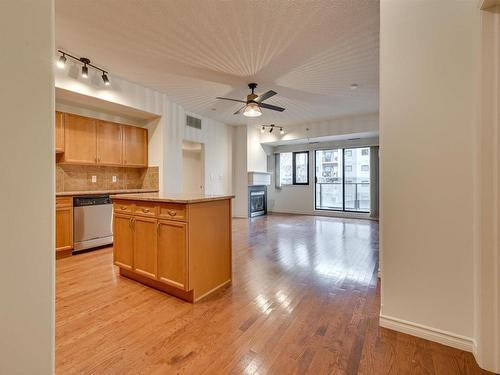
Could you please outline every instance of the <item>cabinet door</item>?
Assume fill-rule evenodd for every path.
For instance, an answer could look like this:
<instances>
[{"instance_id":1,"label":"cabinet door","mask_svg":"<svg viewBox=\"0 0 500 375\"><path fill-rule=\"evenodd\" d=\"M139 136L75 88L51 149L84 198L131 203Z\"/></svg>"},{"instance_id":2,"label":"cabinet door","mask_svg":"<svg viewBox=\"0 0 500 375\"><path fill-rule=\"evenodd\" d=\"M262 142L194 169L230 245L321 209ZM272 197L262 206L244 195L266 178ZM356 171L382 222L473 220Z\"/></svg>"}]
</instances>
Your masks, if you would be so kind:
<instances>
[{"instance_id":1,"label":"cabinet door","mask_svg":"<svg viewBox=\"0 0 500 375\"><path fill-rule=\"evenodd\" d=\"M157 267L157 220L153 218L134 216L133 224L134 236L134 270L138 273L148 277L156 279Z\"/></svg>"},{"instance_id":2,"label":"cabinet door","mask_svg":"<svg viewBox=\"0 0 500 375\"><path fill-rule=\"evenodd\" d=\"M161 281L178 288L188 290L187 263L187 224L173 221L160 220L158 231L158 279Z\"/></svg>"},{"instance_id":3,"label":"cabinet door","mask_svg":"<svg viewBox=\"0 0 500 375\"><path fill-rule=\"evenodd\" d=\"M120 166L123 164L122 150L123 146L122 135L122 126L116 123L101 121L97 121L97 163L101 165Z\"/></svg>"},{"instance_id":4,"label":"cabinet door","mask_svg":"<svg viewBox=\"0 0 500 375\"><path fill-rule=\"evenodd\" d=\"M64 152L64 124L63 120L64 116L62 112L56 112L55 115L55 132L56 136L55 141L55 147L56 153L60 153Z\"/></svg>"},{"instance_id":5,"label":"cabinet door","mask_svg":"<svg viewBox=\"0 0 500 375\"><path fill-rule=\"evenodd\" d=\"M64 114L64 150L64 162L80 164L96 164L97 160L96 151L96 120L71 114Z\"/></svg>"},{"instance_id":6,"label":"cabinet door","mask_svg":"<svg viewBox=\"0 0 500 375\"><path fill-rule=\"evenodd\" d=\"M132 167L146 167L148 163L147 134L147 129L129 126L123 126L124 138L124 148L123 146L124 154L124 165Z\"/></svg>"},{"instance_id":7,"label":"cabinet door","mask_svg":"<svg viewBox=\"0 0 500 375\"><path fill-rule=\"evenodd\" d=\"M114 241L113 248L114 264L120 267L131 270L133 267L134 239L133 226L133 217L129 215L121 215L115 213L113 218L114 224Z\"/></svg>"},{"instance_id":8,"label":"cabinet door","mask_svg":"<svg viewBox=\"0 0 500 375\"><path fill-rule=\"evenodd\" d=\"M72 249L73 245L73 214L72 207L65 207L61 208L56 208L56 251Z\"/></svg>"}]
</instances>

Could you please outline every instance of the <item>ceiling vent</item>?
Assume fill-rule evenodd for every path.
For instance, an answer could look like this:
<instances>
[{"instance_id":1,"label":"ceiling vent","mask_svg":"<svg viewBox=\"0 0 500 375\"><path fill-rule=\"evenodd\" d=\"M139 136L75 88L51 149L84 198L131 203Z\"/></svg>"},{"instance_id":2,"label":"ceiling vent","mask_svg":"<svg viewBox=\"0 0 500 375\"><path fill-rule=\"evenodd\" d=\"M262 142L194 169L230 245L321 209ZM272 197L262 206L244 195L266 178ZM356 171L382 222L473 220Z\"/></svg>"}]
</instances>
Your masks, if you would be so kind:
<instances>
[{"instance_id":1,"label":"ceiling vent","mask_svg":"<svg viewBox=\"0 0 500 375\"><path fill-rule=\"evenodd\" d=\"M186 117L186 126L201 130L201 119L188 115Z\"/></svg>"}]
</instances>

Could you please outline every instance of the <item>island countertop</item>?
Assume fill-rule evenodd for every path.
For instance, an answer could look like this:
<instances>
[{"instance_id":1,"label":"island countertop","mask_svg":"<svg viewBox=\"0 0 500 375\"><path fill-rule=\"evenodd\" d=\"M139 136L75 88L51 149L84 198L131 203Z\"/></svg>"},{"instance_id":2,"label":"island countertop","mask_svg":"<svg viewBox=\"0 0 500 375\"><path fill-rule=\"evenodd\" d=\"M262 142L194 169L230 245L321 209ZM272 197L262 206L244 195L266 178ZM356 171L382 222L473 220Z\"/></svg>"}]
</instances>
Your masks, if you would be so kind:
<instances>
[{"instance_id":1,"label":"island countertop","mask_svg":"<svg viewBox=\"0 0 500 375\"><path fill-rule=\"evenodd\" d=\"M120 200L143 201L155 202L178 203L185 203L183 204L206 202L210 201L225 200L234 198L234 195L213 195L191 194L174 194L159 192L153 193L127 194L118 194L113 196L113 199Z\"/></svg>"}]
</instances>

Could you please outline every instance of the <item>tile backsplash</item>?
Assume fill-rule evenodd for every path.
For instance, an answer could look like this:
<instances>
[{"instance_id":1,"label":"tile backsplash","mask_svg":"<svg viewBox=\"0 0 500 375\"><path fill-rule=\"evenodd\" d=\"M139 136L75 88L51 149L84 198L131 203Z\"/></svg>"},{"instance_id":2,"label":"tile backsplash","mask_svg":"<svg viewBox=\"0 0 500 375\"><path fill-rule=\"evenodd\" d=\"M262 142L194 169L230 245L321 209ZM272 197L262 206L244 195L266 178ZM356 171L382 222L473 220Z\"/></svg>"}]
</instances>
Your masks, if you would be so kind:
<instances>
[{"instance_id":1,"label":"tile backsplash","mask_svg":"<svg viewBox=\"0 0 500 375\"><path fill-rule=\"evenodd\" d=\"M77 191L110 190L137 189L158 189L159 185L159 168L155 166L144 168L132 168L76 165L56 164L56 192ZM95 182L93 182L93 176L95 176ZM115 182L112 180L115 176Z\"/></svg>"}]
</instances>

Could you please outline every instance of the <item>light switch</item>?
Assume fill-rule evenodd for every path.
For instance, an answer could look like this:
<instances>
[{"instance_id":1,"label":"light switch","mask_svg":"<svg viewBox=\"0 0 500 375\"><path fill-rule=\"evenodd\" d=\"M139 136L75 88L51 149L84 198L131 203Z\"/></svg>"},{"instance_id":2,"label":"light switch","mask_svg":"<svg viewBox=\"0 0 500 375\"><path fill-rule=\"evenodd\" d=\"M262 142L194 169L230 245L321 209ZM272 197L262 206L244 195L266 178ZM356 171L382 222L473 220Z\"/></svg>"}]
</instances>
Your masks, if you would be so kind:
<instances>
[{"instance_id":1,"label":"light switch","mask_svg":"<svg viewBox=\"0 0 500 375\"><path fill-rule=\"evenodd\" d=\"M91 182L94 183L98 182L97 181L97 176L93 175L91 178Z\"/></svg>"},{"instance_id":2,"label":"light switch","mask_svg":"<svg viewBox=\"0 0 500 375\"><path fill-rule=\"evenodd\" d=\"M112 182L115 183L117 182L117 177L116 176L112 176Z\"/></svg>"}]
</instances>

